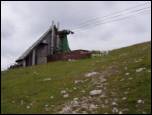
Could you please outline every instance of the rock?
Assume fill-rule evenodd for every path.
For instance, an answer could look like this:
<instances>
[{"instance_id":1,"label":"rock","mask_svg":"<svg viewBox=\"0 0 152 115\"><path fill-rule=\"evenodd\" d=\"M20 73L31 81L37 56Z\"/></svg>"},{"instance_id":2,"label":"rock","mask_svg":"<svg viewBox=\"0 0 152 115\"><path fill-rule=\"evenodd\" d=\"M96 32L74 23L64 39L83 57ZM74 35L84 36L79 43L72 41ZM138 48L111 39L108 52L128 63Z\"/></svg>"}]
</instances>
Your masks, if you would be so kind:
<instances>
[{"instance_id":1,"label":"rock","mask_svg":"<svg viewBox=\"0 0 152 115\"><path fill-rule=\"evenodd\" d=\"M113 113L117 113L118 111L118 110L115 106L112 110Z\"/></svg>"},{"instance_id":2,"label":"rock","mask_svg":"<svg viewBox=\"0 0 152 115\"><path fill-rule=\"evenodd\" d=\"M15 102L13 99L12 101L13 105Z\"/></svg>"},{"instance_id":3,"label":"rock","mask_svg":"<svg viewBox=\"0 0 152 115\"><path fill-rule=\"evenodd\" d=\"M106 98L105 103L106 104L110 103L109 102Z\"/></svg>"},{"instance_id":4,"label":"rock","mask_svg":"<svg viewBox=\"0 0 152 115\"><path fill-rule=\"evenodd\" d=\"M140 99L136 102L139 104L144 103L144 101Z\"/></svg>"},{"instance_id":5,"label":"rock","mask_svg":"<svg viewBox=\"0 0 152 115\"><path fill-rule=\"evenodd\" d=\"M69 96L69 94L64 94L63 96L64 98L68 98Z\"/></svg>"},{"instance_id":6,"label":"rock","mask_svg":"<svg viewBox=\"0 0 152 115\"><path fill-rule=\"evenodd\" d=\"M72 88L75 90L78 88L74 87Z\"/></svg>"},{"instance_id":7,"label":"rock","mask_svg":"<svg viewBox=\"0 0 152 115\"><path fill-rule=\"evenodd\" d=\"M151 71L152 70L148 70L146 71L150 73Z\"/></svg>"},{"instance_id":8,"label":"rock","mask_svg":"<svg viewBox=\"0 0 152 115\"><path fill-rule=\"evenodd\" d=\"M48 104L45 104L45 107L48 107Z\"/></svg>"},{"instance_id":9,"label":"rock","mask_svg":"<svg viewBox=\"0 0 152 115\"><path fill-rule=\"evenodd\" d=\"M21 105L25 104L24 103L23 99L22 101L21 99Z\"/></svg>"},{"instance_id":10,"label":"rock","mask_svg":"<svg viewBox=\"0 0 152 115\"><path fill-rule=\"evenodd\" d=\"M87 91L83 90L80 92L84 93Z\"/></svg>"},{"instance_id":11,"label":"rock","mask_svg":"<svg viewBox=\"0 0 152 115\"><path fill-rule=\"evenodd\" d=\"M119 111L119 114L123 114L123 112L121 111Z\"/></svg>"},{"instance_id":12,"label":"rock","mask_svg":"<svg viewBox=\"0 0 152 115\"><path fill-rule=\"evenodd\" d=\"M125 73L125 75L129 75L131 73L126 72L128 73Z\"/></svg>"},{"instance_id":13,"label":"rock","mask_svg":"<svg viewBox=\"0 0 152 115\"><path fill-rule=\"evenodd\" d=\"M79 106L79 102L77 100L73 100L71 103L73 107L75 107Z\"/></svg>"},{"instance_id":14,"label":"rock","mask_svg":"<svg viewBox=\"0 0 152 115\"><path fill-rule=\"evenodd\" d=\"M91 92L90 90L90 95L93 96L98 95L102 93L102 90L92 90Z\"/></svg>"},{"instance_id":15,"label":"rock","mask_svg":"<svg viewBox=\"0 0 152 115\"><path fill-rule=\"evenodd\" d=\"M66 90L62 90L61 93L61 94L65 94L66 92Z\"/></svg>"},{"instance_id":16,"label":"rock","mask_svg":"<svg viewBox=\"0 0 152 115\"><path fill-rule=\"evenodd\" d=\"M104 78L101 78L100 81L102 83L106 81L108 81Z\"/></svg>"},{"instance_id":17,"label":"rock","mask_svg":"<svg viewBox=\"0 0 152 115\"><path fill-rule=\"evenodd\" d=\"M63 114L61 113L66 114L67 112L67 114L72 112L72 111L71 107L67 106L66 106L58 113Z\"/></svg>"},{"instance_id":18,"label":"rock","mask_svg":"<svg viewBox=\"0 0 152 115\"><path fill-rule=\"evenodd\" d=\"M84 75L87 77L91 77L99 73L97 72L91 72Z\"/></svg>"},{"instance_id":19,"label":"rock","mask_svg":"<svg viewBox=\"0 0 152 115\"><path fill-rule=\"evenodd\" d=\"M132 80L134 78L131 77L129 78L128 79L128 80Z\"/></svg>"},{"instance_id":20,"label":"rock","mask_svg":"<svg viewBox=\"0 0 152 115\"><path fill-rule=\"evenodd\" d=\"M30 106L26 106L27 109L30 109Z\"/></svg>"},{"instance_id":21,"label":"rock","mask_svg":"<svg viewBox=\"0 0 152 115\"><path fill-rule=\"evenodd\" d=\"M75 80L74 82L75 84L82 83L84 82L81 80Z\"/></svg>"},{"instance_id":22,"label":"rock","mask_svg":"<svg viewBox=\"0 0 152 115\"><path fill-rule=\"evenodd\" d=\"M140 68L136 69L136 72L140 72L144 70L146 68L144 67L142 68Z\"/></svg>"},{"instance_id":23,"label":"rock","mask_svg":"<svg viewBox=\"0 0 152 115\"><path fill-rule=\"evenodd\" d=\"M46 78L42 81L50 81L52 79L50 78Z\"/></svg>"},{"instance_id":24,"label":"rock","mask_svg":"<svg viewBox=\"0 0 152 115\"><path fill-rule=\"evenodd\" d=\"M116 102L112 102L113 107L114 106L118 104Z\"/></svg>"},{"instance_id":25,"label":"rock","mask_svg":"<svg viewBox=\"0 0 152 115\"><path fill-rule=\"evenodd\" d=\"M127 70L129 68L126 67L123 69Z\"/></svg>"},{"instance_id":26,"label":"rock","mask_svg":"<svg viewBox=\"0 0 152 115\"><path fill-rule=\"evenodd\" d=\"M128 98L124 97L123 96L122 100L126 100Z\"/></svg>"},{"instance_id":27,"label":"rock","mask_svg":"<svg viewBox=\"0 0 152 115\"><path fill-rule=\"evenodd\" d=\"M97 106L93 104L90 104L89 109L93 110L91 109L97 109Z\"/></svg>"},{"instance_id":28,"label":"rock","mask_svg":"<svg viewBox=\"0 0 152 115\"><path fill-rule=\"evenodd\" d=\"M128 94L127 90L126 92L125 90L124 94Z\"/></svg>"},{"instance_id":29,"label":"rock","mask_svg":"<svg viewBox=\"0 0 152 115\"><path fill-rule=\"evenodd\" d=\"M124 81L124 78L123 78L121 79L120 80L120 81Z\"/></svg>"},{"instance_id":30,"label":"rock","mask_svg":"<svg viewBox=\"0 0 152 115\"><path fill-rule=\"evenodd\" d=\"M106 97L103 93L100 97L102 98Z\"/></svg>"},{"instance_id":31,"label":"rock","mask_svg":"<svg viewBox=\"0 0 152 115\"><path fill-rule=\"evenodd\" d=\"M82 114L87 114L87 112L86 111L82 111Z\"/></svg>"},{"instance_id":32,"label":"rock","mask_svg":"<svg viewBox=\"0 0 152 115\"><path fill-rule=\"evenodd\" d=\"M50 99L54 99L54 96L50 96Z\"/></svg>"},{"instance_id":33,"label":"rock","mask_svg":"<svg viewBox=\"0 0 152 115\"><path fill-rule=\"evenodd\" d=\"M72 100L77 101L79 100L79 98L75 98Z\"/></svg>"},{"instance_id":34,"label":"rock","mask_svg":"<svg viewBox=\"0 0 152 115\"><path fill-rule=\"evenodd\" d=\"M45 111L48 112L49 110L49 108L45 108Z\"/></svg>"}]
</instances>

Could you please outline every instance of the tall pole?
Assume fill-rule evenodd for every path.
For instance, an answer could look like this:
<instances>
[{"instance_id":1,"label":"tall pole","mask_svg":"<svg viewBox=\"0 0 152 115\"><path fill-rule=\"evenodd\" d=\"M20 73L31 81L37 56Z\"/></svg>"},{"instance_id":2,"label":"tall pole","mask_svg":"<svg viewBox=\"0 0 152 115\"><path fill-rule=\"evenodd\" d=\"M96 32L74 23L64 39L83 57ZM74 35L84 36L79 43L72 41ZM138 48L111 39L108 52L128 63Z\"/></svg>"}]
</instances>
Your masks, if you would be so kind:
<instances>
[{"instance_id":1,"label":"tall pole","mask_svg":"<svg viewBox=\"0 0 152 115\"><path fill-rule=\"evenodd\" d=\"M51 46L50 50L51 48L50 54L53 55L54 47L54 33L55 35L54 28L54 21L52 21L52 28L51 39L51 43L50 48Z\"/></svg>"},{"instance_id":2,"label":"tall pole","mask_svg":"<svg viewBox=\"0 0 152 115\"><path fill-rule=\"evenodd\" d=\"M56 47L58 51L59 48L59 43L60 41L58 33L57 35L57 39L56 43L57 41L57 46ZM58 21L57 24L57 31L59 31L59 26L60 26Z\"/></svg>"}]
</instances>

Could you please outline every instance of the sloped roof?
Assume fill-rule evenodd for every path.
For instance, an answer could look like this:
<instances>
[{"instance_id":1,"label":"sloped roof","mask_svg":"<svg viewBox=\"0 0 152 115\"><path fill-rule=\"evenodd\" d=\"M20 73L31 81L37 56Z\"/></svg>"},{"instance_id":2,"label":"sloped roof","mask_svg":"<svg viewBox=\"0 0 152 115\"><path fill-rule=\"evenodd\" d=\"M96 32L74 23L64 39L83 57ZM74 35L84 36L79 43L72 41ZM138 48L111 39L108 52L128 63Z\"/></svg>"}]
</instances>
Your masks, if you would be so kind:
<instances>
[{"instance_id":1,"label":"sloped roof","mask_svg":"<svg viewBox=\"0 0 152 115\"><path fill-rule=\"evenodd\" d=\"M43 42L43 40L47 34L51 31L51 27L37 40L37 41L23 53L16 61L16 62L24 59L25 57L26 59L26 57L35 47L41 43L42 40Z\"/></svg>"}]
</instances>

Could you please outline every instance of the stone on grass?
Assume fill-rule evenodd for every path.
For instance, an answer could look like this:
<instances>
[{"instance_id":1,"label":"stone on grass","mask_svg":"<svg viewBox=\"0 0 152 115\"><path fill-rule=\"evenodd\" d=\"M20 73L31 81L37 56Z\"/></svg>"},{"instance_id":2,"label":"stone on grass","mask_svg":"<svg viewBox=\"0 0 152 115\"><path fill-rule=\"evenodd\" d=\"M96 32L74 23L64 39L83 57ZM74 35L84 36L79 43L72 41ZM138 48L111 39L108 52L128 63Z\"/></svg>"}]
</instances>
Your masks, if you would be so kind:
<instances>
[{"instance_id":1,"label":"stone on grass","mask_svg":"<svg viewBox=\"0 0 152 115\"><path fill-rule=\"evenodd\" d=\"M26 106L27 109L30 109L30 106Z\"/></svg>"},{"instance_id":2,"label":"stone on grass","mask_svg":"<svg viewBox=\"0 0 152 115\"><path fill-rule=\"evenodd\" d=\"M123 96L122 100L126 100L128 98L124 97Z\"/></svg>"},{"instance_id":3,"label":"stone on grass","mask_svg":"<svg viewBox=\"0 0 152 115\"><path fill-rule=\"evenodd\" d=\"M50 96L50 99L53 99L54 97L55 96Z\"/></svg>"},{"instance_id":4,"label":"stone on grass","mask_svg":"<svg viewBox=\"0 0 152 115\"><path fill-rule=\"evenodd\" d=\"M140 99L136 102L139 104L144 103L144 101Z\"/></svg>"},{"instance_id":5,"label":"stone on grass","mask_svg":"<svg viewBox=\"0 0 152 115\"><path fill-rule=\"evenodd\" d=\"M50 78L47 78L43 79L43 81L50 81L52 79Z\"/></svg>"},{"instance_id":6,"label":"stone on grass","mask_svg":"<svg viewBox=\"0 0 152 115\"><path fill-rule=\"evenodd\" d=\"M61 93L61 94L65 94L66 92L66 90L62 90Z\"/></svg>"},{"instance_id":7,"label":"stone on grass","mask_svg":"<svg viewBox=\"0 0 152 115\"><path fill-rule=\"evenodd\" d=\"M114 106L118 104L116 102L112 102L113 107Z\"/></svg>"},{"instance_id":8,"label":"stone on grass","mask_svg":"<svg viewBox=\"0 0 152 115\"><path fill-rule=\"evenodd\" d=\"M78 88L74 87L72 88L75 90Z\"/></svg>"},{"instance_id":9,"label":"stone on grass","mask_svg":"<svg viewBox=\"0 0 152 115\"><path fill-rule=\"evenodd\" d=\"M123 112L121 111L119 111L119 114L123 114Z\"/></svg>"},{"instance_id":10,"label":"stone on grass","mask_svg":"<svg viewBox=\"0 0 152 115\"><path fill-rule=\"evenodd\" d=\"M142 68L140 68L136 69L136 72L140 72L144 70L146 68L144 67Z\"/></svg>"},{"instance_id":11,"label":"stone on grass","mask_svg":"<svg viewBox=\"0 0 152 115\"><path fill-rule=\"evenodd\" d=\"M45 107L48 107L48 104L45 104Z\"/></svg>"},{"instance_id":12,"label":"stone on grass","mask_svg":"<svg viewBox=\"0 0 152 115\"><path fill-rule=\"evenodd\" d=\"M93 96L98 95L102 93L102 90L92 90L91 92L90 90L90 95Z\"/></svg>"},{"instance_id":13,"label":"stone on grass","mask_svg":"<svg viewBox=\"0 0 152 115\"><path fill-rule=\"evenodd\" d=\"M72 112L72 110L70 106L66 106L58 113L63 114L61 113L66 114L67 112L67 114Z\"/></svg>"},{"instance_id":14,"label":"stone on grass","mask_svg":"<svg viewBox=\"0 0 152 115\"><path fill-rule=\"evenodd\" d=\"M81 80L75 80L74 82L75 84L82 83L84 82Z\"/></svg>"},{"instance_id":15,"label":"stone on grass","mask_svg":"<svg viewBox=\"0 0 152 115\"><path fill-rule=\"evenodd\" d=\"M96 75L97 74L99 73L97 72L91 72L84 75L87 77L91 77Z\"/></svg>"},{"instance_id":16,"label":"stone on grass","mask_svg":"<svg viewBox=\"0 0 152 115\"><path fill-rule=\"evenodd\" d=\"M21 99L21 105L25 104L24 103L23 99L22 101Z\"/></svg>"},{"instance_id":17,"label":"stone on grass","mask_svg":"<svg viewBox=\"0 0 152 115\"><path fill-rule=\"evenodd\" d=\"M129 75L131 73L126 72L128 73L125 73L125 75Z\"/></svg>"},{"instance_id":18,"label":"stone on grass","mask_svg":"<svg viewBox=\"0 0 152 115\"><path fill-rule=\"evenodd\" d=\"M89 109L92 109L90 110L95 109L98 107L96 105L92 104L90 104Z\"/></svg>"},{"instance_id":19,"label":"stone on grass","mask_svg":"<svg viewBox=\"0 0 152 115\"><path fill-rule=\"evenodd\" d=\"M68 98L69 96L69 94L64 94L63 96L64 98Z\"/></svg>"},{"instance_id":20,"label":"stone on grass","mask_svg":"<svg viewBox=\"0 0 152 115\"><path fill-rule=\"evenodd\" d=\"M113 113L117 113L118 111L118 110L115 106L112 110Z\"/></svg>"}]
</instances>

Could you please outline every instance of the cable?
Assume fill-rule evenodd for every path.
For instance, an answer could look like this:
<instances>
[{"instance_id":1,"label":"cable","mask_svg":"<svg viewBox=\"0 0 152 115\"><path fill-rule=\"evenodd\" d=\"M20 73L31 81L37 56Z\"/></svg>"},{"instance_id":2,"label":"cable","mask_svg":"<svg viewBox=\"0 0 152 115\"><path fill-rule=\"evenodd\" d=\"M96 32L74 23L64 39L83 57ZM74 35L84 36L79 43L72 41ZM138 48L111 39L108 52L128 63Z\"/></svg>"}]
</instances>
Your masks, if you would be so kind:
<instances>
[{"instance_id":1,"label":"cable","mask_svg":"<svg viewBox=\"0 0 152 115\"><path fill-rule=\"evenodd\" d=\"M94 25L91 29L95 27L100 25L109 23L121 20L129 18L129 17L133 15L129 15L129 16L124 17L113 20L112 20L102 23ZM90 29L89 27L88 29L76 31L77 32L84 32ZM135 13L138 14L143 13L141 12L137 12L139 13Z\"/></svg>"},{"instance_id":2,"label":"cable","mask_svg":"<svg viewBox=\"0 0 152 115\"><path fill-rule=\"evenodd\" d=\"M84 28L85 27L91 26L92 25L93 26L101 23L102 22L97 22L83 27ZM146 9L150 8L151 7L147 7L145 8L139 9L134 11L134 12L138 12L143 10ZM81 26L81 28L75 29L75 31L83 28ZM118 16L113 16L116 17L121 17L121 15L116 15ZM109 18L112 19L116 19L114 18ZM133 13L132 11L131 13ZM104 19L103 21L105 21ZM107 20L106 19L106 21L107 21Z\"/></svg>"},{"instance_id":3,"label":"cable","mask_svg":"<svg viewBox=\"0 0 152 115\"><path fill-rule=\"evenodd\" d=\"M148 3L145 3L145 4L141 4L136 6L124 9L120 11L118 11L113 14L108 15L101 17L104 18L117 14L129 11L130 10L134 9L140 6L142 6L146 4ZM99 17L97 17L89 20L88 20L84 23L83 23L80 25L72 29L74 29L79 28L84 26L91 22L95 21L97 20L97 21L102 19L100 18L99 20ZM91 20L92 20L93 21L91 21Z\"/></svg>"}]
</instances>

